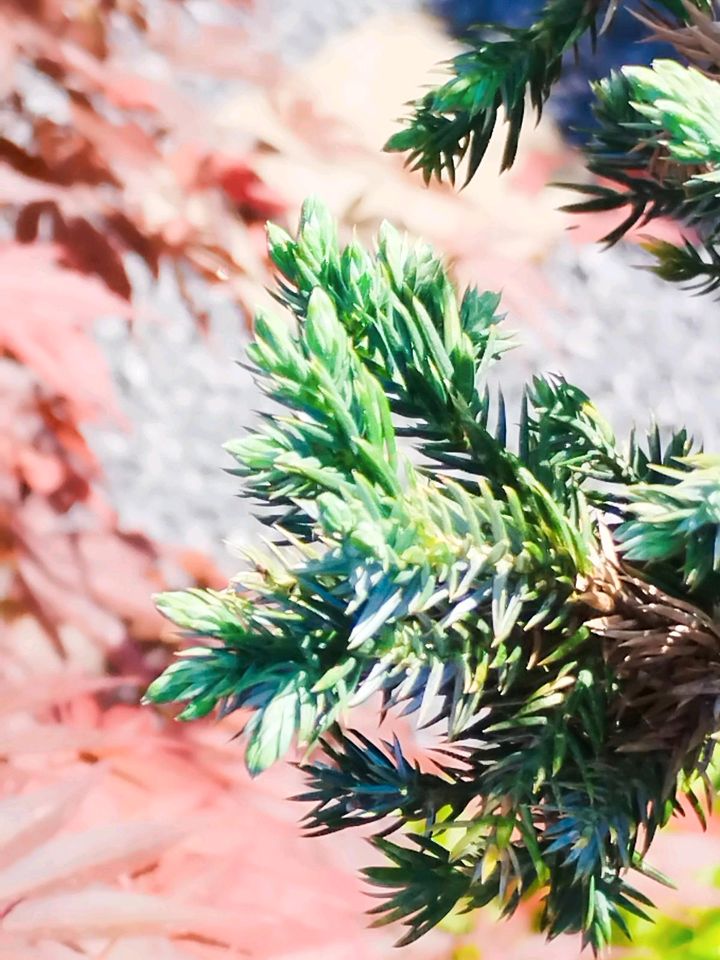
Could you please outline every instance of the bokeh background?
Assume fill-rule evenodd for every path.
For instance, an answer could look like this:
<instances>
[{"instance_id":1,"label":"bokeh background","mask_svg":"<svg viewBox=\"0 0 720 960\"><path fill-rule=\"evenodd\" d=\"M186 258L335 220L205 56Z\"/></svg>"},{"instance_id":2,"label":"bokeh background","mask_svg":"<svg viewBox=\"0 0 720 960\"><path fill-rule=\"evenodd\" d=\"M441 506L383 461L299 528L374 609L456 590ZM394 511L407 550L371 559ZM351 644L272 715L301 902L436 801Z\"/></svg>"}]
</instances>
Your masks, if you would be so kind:
<instances>
[{"instance_id":1,"label":"bokeh background","mask_svg":"<svg viewBox=\"0 0 720 960\"><path fill-rule=\"evenodd\" d=\"M463 194L423 183L380 149L407 101L434 77L475 17L521 23L538 3L456 0L287 0L0 0L0 960L156 960L252 958L275 960L390 960L398 930L368 930L363 912L371 903L356 871L372 854L358 834L311 841L299 835L298 773L285 765L251 782L244 771L237 719L180 726L168 715L137 704L145 683L169 660L179 641L152 609L153 592L195 584L221 587L234 568L237 545L258 535L220 446L252 423L259 396L241 361L256 309L271 304L263 225L269 217L293 229L304 196L321 195L342 225L368 239L384 217L434 243L451 261L459 283L501 290L520 345L501 365L502 384L512 405L534 370L561 372L589 392L619 432L648 425L652 410L662 427L686 424L712 448L720 439L720 321L717 304L662 284L649 271L635 239L604 252L595 241L614 225L606 216L579 221L558 210L566 194L546 183L585 177L577 147L589 125L587 81L621 63L662 53L661 48L633 46L637 23L621 18L598 55L570 68L545 120L526 133L517 166L499 179L495 156ZM617 946L618 957L711 960L720 950L720 837L714 820L705 834L690 820L677 823L658 843L654 863L677 880L679 890L651 889L663 917L655 929L638 923L635 947ZM442 928L404 951L407 960L558 960L579 955L575 940L546 944L535 932L532 904L510 923L495 926L492 912L450 918Z\"/></svg>"}]
</instances>

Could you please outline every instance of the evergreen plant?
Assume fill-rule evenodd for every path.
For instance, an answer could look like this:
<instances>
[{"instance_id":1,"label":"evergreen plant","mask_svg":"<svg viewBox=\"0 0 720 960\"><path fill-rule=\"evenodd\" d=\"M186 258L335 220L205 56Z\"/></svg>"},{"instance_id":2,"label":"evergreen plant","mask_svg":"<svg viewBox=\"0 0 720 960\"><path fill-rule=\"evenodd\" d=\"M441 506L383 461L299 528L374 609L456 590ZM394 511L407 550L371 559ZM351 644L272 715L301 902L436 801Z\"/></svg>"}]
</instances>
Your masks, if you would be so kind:
<instances>
[{"instance_id":1,"label":"evergreen plant","mask_svg":"<svg viewBox=\"0 0 720 960\"><path fill-rule=\"evenodd\" d=\"M631 914L643 915L650 901L633 886L633 872L662 879L645 859L657 831L687 803L703 818L713 799L709 768L720 719L720 457L701 452L685 430L619 440L582 389L558 377L537 377L527 386L520 410L508 417L503 399L488 388L488 373L511 346L495 294L455 288L441 259L384 224L373 248L341 243L323 205L308 201L296 237L270 225L268 249L278 272L276 296L288 316L260 314L248 354L260 387L274 403L257 428L226 446L270 533L265 550L247 549L247 568L223 591L195 590L160 595L158 608L195 641L148 689L149 701L182 703L181 720L246 709L246 763L255 775L299 746L311 809L304 821L311 835L375 823L374 844L387 863L366 873L387 895L373 911L377 923L405 922L404 944L424 934L459 904L469 910L495 902L509 916L528 895L543 892L542 926L549 936L572 932L600 951ZM720 286L720 29L709 3L663 0L641 11L649 29L676 43L678 60L625 69L595 85L597 128L588 150L589 169L604 182L584 185L578 211L625 209L628 217L607 239L617 241L632 224L670 214L689 230L683 245L649 241L660 275L710 291ZM448 82L419 100L406 127L389 141L427 178L473 177L499 124L505 127L504 168L512 165L528 106L538 115L561 72L564 54L587 32L598 39L620 0L548 0L539 20L527 29L477 28L475 45L452 61ZM411 762L397 739L372 738L347 726L352 709L377 695L384 713L410 715L435 735L432 763Z\"/></svg>"}]
</instances>

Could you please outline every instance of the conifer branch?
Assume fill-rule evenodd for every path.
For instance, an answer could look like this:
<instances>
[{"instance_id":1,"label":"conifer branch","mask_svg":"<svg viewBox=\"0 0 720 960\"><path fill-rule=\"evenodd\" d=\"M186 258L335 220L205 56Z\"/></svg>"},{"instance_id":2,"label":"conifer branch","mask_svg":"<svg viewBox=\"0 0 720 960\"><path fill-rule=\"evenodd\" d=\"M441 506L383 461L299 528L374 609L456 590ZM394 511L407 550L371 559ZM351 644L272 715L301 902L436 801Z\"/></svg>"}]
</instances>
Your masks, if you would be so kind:
<instances>
[{"instance_id":1,"label":"conifer branch","mask_svg":"<svg viewBox=\"0 0 720 960\"><path fill-rule=\"evenodd\" d=\"M366 876L391 896L373 911L379 922L404 921L406 943L426 932L460 902L471 909L496 901L507 916L537 888L546 892L543 925L549 936L577 931L594 950L603 949L627 912L642 913L648 902L629 883L631 871L650 872L643 851L686 796L696 808L717 726L715 704L720 693L720 628L714 618L720 595L720 467L716 459L696 455L684 430L662 445L658 432L622 447L584 392L560 379L537 378L526 392L517 445L509 441L502 404L491 414L485 377L509 344L499 325L497 297L472 291L459 298L441 260L384 226L372 254L354 241L343 249L325 209L309 201L296 238L271 227L270 250L280 272L277 298L293 313L295 328L272 316L259 317L249 354L264 392L285 408L229 447L247 491L272 512L275 537L263 552L248 550L248 567L226 591L188 591L160 596L161 611L194 639L194 646L149 687L148 700L182 703L181 719L247 709L246 762L257 774L298 746L325 746L324 758L306 760L309 833L325 833L368 822L378 824L374 844L387 860ZM408 760L398 742L380 743L340 728L349 710L379 691L384 704L434 727L438 744L434 772Z\"/></svg>"},{"instance_id":2,"label":"conifer branch","mask_svg":"<svg viewBox=\"0 0 720 960\"><path fill-rule=\"evenodd\" d=\"M475 27L469 37L470 47L449 63L450 79L415 102L413 113L405 123L405 128L391 137L384 149L405 154L411 169L421 171L425 181L447 179L454 184L458 166L466 159L465 184L472 179L482 162L499 121L508 126L500 170L509 169L514 163L528 103L539 120L553 88L562 75L564 57L588 34L594 50L598 35L605 30L622 0L546 0L538 19L527 29L514 29L494 24ZM685 22L695 9L710 10L709 0L699 0L688 6L682 0L659 0L660 6Z\"/></svg>"},{"instance_id":3,"label":"conifer branch","mask_svg":"<svg viewBox=\"0 0 720 960\"><path fill-rule=\"evenodd\" d=\"M414 105L414 112L404 129L393 136L385 147L388 151L406 153L408 165L421 171L427 183L435 176L440 181L444 175L454 184L458 165L467 157L466 183L473 177L482 161L499 119L503 115L508 128L502 162L503 171L513 165L525 116L527 98L539 118L552 87L561 75L563 57L587 32L596 32L601 11L611 13L618 4L615 0L547 0L541 16L531 27L522 30L500 27L477 31L478 37L469 50L453 59L450 64L451 78L442 86L428 93Z\"/></svg>"},{"instance_id":4,"label":"conifer branch","mask_svg":"<svg viewBox=\"0 0 720 960\"><path fill-rule=\"evenodd\" d=\"M637 223L644 225L656 217L667 216L710 237L714 236L720 219L720 201L718 194L720 171L720 86L695 69L684 67L672 61L657 61L652 68L628 67L595 85L598 128L588 148L588 168L592 173L616 186L584 185L573 188L589 195L590 199L564 208L574 213L629 208L627 218L604 239L613 244Z\"/></svg>"}]
</instances>

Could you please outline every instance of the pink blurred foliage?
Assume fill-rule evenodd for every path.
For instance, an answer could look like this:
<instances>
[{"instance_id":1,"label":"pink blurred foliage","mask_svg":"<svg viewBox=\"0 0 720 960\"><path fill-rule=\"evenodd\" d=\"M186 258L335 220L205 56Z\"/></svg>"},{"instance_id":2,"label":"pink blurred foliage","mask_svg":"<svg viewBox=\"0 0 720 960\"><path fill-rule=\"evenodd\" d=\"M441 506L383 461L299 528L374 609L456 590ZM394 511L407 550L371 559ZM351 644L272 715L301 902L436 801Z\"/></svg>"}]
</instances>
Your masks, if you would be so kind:
<instances>
[{"instance_id":1,"label":"pink blurred foliage","mask_svg":"<svg viewBox=\"0 0 720 960\"><path fill-rule=\"evenodd\" d=\"M35 630L45 634L49 645L60 649L69 629L85 636L89 650L93 644L107 651L132 637L148 639L158 633L159 620L149 604L149 593L165 584L161 552L142 535L121 532L114 511L103 493L100 467L84 436L82 423L101 417L119 416L105 363L91 335L92 323L105 312L128 313L128 305L99 281L61 266L57 247L40 244L25 246L6 244L0 247L0 398L0 567L3 577L0 611L10 632L16 622L34 621Z\"/></svg>"},{"instance_id":2,"label":"pink blurred foliage","mask_svg":"<svg viewBox=\"0 0 720 960\"><path fill-rule=\"evenodd\" d=\"M262 70L270 78L275 67L251 51L242 30L233 24L221 28L225 43L235 49L232 75L220 69L214 40L219 32L193 18L187 4L174 0L113 0L104 4L1 1L0 11L0 94L6 119L0 139L0 194L11 213L16 239L25 244L45 236L61 245L66 263L79 271L100 277L109 289L129 300L133 294L125 256L133 253L155 277L163 260L171 263L182 278L191 273L212 284L220 279L239 297L243 292L242 276L262 274L262 261L248 237L245 220L263 219L282 210L282 198L261 184L251 165L256 140L246 124L222 142L203 101L190 93L178 78L244 80ZM248 55L238 59L237 50L245 48Z\"/></svg>"},{"instance_id":3,"label":"pink blurred foliage","mask_svg":"<svg viewBox=\"0 0 720 960\"><path fill-rule=\"evenodd\" d=\"M361 837L309 841L301 837L296 824L299 808L283 799L302 787L297 770L281 766L250 786L229 723L179 729L157 714L117 700L132 690L132 679L99 678L92 682L68 671L0 681L0 752L5 760L0 769L0 956L64 957L69 954L96 958L135 956L218 958L238 956L290 960L304 957L371 960L389 955L391 935L366 929L363 912L368 902L354 873ZM414 960L437 960L448 955L449 938L439 933L406 954Z\"/></svg>"},{"instance_id":4,"label":"pink blurred foliage","mask_svg":"<svg viewBox=\"0 0 720 960\"><path fill-rule=\"evenodd\" d=\"M100 5L79 0L0 0L0 104L4 123L0 139L0 193L4 241L0 242L0 537L1 611L9 630L45 634L47 648L68 656L68 645L86 668L103 669L98 650L115 655L130 643L156 641L162 626L151 605L150 594L168 584L221 582L210 562L151 542L140 532L122 530L105 494L101 469L86 438L85 425L96 421L125 429L104 360L92 333L97 319L110 314L131 323L141 309L127 264L134 257L156 279L163 263L175 271L179 293L202 326L206 318L196 291L221 283L232 298L241 301L264 276L265 260L257 242L256 225L284 205L252 169L253 134L247 127L221 142L199 105L176 78L184 71L214 79L216 66L207 27L193 19L187 4L174 0L108 0ZM225 42L242 45L245 33L231 25L225 31ZM246 79L247 72L237 60L231 79Z\"/></svg>"},{"instance_id":5,"label":"pink blurred foliage","mask_svg":"<svg viewBox=\"0 0 720 960\"><path fill-rule=\"evenodd\" d=\"M369 901L354 871L369 855L361 833L310 840L302 838L296 823L302 808L284 799L302 789L297 769L280 765L251 784L240 762L236 720L177 727L159 714L120 700L133 697L133 678L85 678L72 671L24 674L4 647L4 662L15 667L14 679L0 679L0 711L2 715L0 785L0 956L112 958L138 956L216 960L234 956L273 960L379 960L390 956L394 932L367 929L364 913ZM531 929L532 906L508 924L498 923L490 911L476 915L463 938L438 931L403 952L409 960L440 960L452 956L480 956L488 960L570 960L578 955L576 940L567 937L548 945ZM682 886L682 896L645 885L666 911L691 897L696 905L718 903L718 895L703 883L703 874L718 861L720 838L716 824L703 836L691 819L677 824L658 841L653 862L672 873Z\"/></svg>"}]
</instances>

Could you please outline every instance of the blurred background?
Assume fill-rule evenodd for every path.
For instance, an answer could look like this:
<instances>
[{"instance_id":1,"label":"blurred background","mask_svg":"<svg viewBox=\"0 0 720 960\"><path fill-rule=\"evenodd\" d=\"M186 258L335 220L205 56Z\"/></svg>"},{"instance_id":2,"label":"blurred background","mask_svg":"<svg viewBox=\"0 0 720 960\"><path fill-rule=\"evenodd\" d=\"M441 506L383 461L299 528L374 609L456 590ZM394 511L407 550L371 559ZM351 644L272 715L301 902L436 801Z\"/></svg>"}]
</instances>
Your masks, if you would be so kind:
<instances>
[{"instance_id":1,"label":"blurred background","mask_svg":"<svg viewBox=\"0 0 720 960\"><path fill-rule=\"evenodd\" d=\"M409 100L438 75L436 65L458 50L464 31L478 18L527 23L538 2L479 0L91 0L0 0L0 876L0 958L11 960L122 960L249 957L273 960L390 960L398 930L367 930L364 910L372 904L356 872L371 854L357 834L310 841L299 836L298 773L287 765L251 782L245 774L234 719L183 726L137 702L144 685L168 660L178 640L153 611L153 592L195 584L221 587L234 568L233 546L257 533L220 446L252 423L259 397L241 361L255 309L270 304L263 224L269 217L293 230L303 197L320 194L348 234L354 226L367 239L384 217L434 243L450 260L459 283L500 290L521 346L500 367L511 404L536 369L562 373L588 391L619 432L648 425L652 409L662 427L686 425L711 448L720 440L718 305L663 284L642 268L645 256L632 240L605 252L594 242L614 225L605 216L575 221L558 210L565 194L546 183L585 177L578 148L589 128L588 81L617 65L663 54L657 45L633 46L638 24L622 16L598 55L569 68L545 120L526 133L517 167L498 179L499 152L462 194L423 183L380 149ZM681 822L659 841L653 862L677 879L679 890L649 890L663 911L657 928L636 924L637 943L618 957L716 959L720 940L720 838L717 826ZM547 945L535 934L532 904L510 924L494 925L492 911L456 918L402 953L409 960L558 960L579 955L573 939Z\"/></svg>"}]
</instances>

